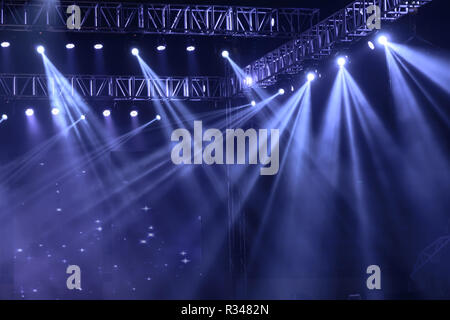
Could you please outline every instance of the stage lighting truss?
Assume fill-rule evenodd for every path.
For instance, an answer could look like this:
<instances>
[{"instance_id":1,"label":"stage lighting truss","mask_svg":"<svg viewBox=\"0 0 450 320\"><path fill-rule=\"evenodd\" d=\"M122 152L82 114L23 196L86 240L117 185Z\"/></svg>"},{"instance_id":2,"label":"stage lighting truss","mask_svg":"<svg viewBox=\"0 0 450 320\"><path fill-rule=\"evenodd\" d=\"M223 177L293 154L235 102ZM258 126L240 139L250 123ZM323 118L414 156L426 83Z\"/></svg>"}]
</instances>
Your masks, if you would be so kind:
<instances>
[{"instance_id":1,"label":"stage lighting truss","mask_svg":"<svg viewBox=\"0 0 450 320\"><path fill-rule=\"evenodd\" d=\"M433 0L417 0L412 2L404 0L374 0L370 1L354 1L337 12L303 32L294 40L292 40L263 56L244 68L245 73L251 75L257 85L263 87L274 85L277 80L277 76L283 74L298 74L303 71L307 65L308 61L315 60L317 61L334 54L339 44L345 43L348 45L361 39L375 32L376 30L371 30L367 28L367 22L370 16L367 12L367 8L372 5L377 5L381 8L382 14L381 18L383 22L394 21L401 17L410 13L411 6L418 8L432 1ZM242 91L244 87L233 87L234 93Z\"/></svg>"},{"instance_id":2,"label":"stage lighting truss","mask_svg":"<svg viewBox=\"0 0 450 320\"><path fill-rule=\"evenodd\" d=\"M297 36L303 31L319 20L319 9L287 8L263 8L236 6L191 5L135 3L115 3L103 1L81 1L77 4L81 10L81 22L80 29L73 32L144 33L163 34L238 36L249 37L276 37L291 38ZM2 0L0 8L0 25L3 30L22 31L61 31L70 32L66 24L66 8L75 2L62 0L57 2L46 1L42 3L22 0Z\"/></svg>"},{"instance_id":3,"label":"stage lighting truss","mask_svg":"<svg viewBox=\"0 0 450 320\"><path fill-rule=\"evenodd\" d=\"M94 99L107 100L174 100L207 101L222 100L228 97L228 91L227 79L222 77L210 77L206 76L194 77L161 77L157 79L146 79L145 77L125 76L103 76L82 75L78 76L66 76L65 78L71 87L70 92L76 93L81 97L88 100ZM48 99L53 96L60 97L62 94L58 87L53 85L49 86L45 75L22 75L0 74L0 97L4 97L10 99Z\"/></svg>"}]
</instances>

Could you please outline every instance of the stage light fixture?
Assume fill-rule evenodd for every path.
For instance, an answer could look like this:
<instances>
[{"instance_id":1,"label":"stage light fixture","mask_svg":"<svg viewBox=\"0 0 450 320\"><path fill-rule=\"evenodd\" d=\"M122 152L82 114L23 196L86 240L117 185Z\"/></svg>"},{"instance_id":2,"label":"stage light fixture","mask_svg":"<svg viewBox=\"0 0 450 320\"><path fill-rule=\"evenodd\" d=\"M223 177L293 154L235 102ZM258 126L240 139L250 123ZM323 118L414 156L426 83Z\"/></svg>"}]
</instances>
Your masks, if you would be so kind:
<instances>
[{"instance_id":1,"label":"stage light fixture","mask_svg":"<svg viewBox=\"0 0 450 320\"><path fill-rule=\"evenodd\" d=\"M80 120L85 120L86 118L86 116L85 115L81 115L80 118Z\"/></svg>"},{"instance_id":2,"label":"stage light fixture","mask_svg":"<svg viewBox=\"0 0 450 320\"><path fill-rule=\"evenodd\" d=\"M278 91L279 96L280 95L284 95L285 94L285 90L282 88L281 87Z\"/></svg>"},{"instance_id":3,"label":"stage light fixture","mask_svg":"<svg viewBox=\"0 0 450 320\"><path fill-rule=\"evenodd\" d=\"M223 50L222 53L222 57L224 58L228 58L229 56L229 52L227 50Z\"/></svg>"},{"instance_id":4,"label":"stage light fixture","mask_svg":"<svg viewBox=\"0 0 450 320\"><path fill-rule=\"evenodd\" d=\"M73 43L70 43L66 44L66 46L67 49L71 49L75 48L75 45Z\"/></svg>"},{"instance_id":5,"label":"stage light fixture","mask_svg":"<svg viewBox=\"0 0 450 320\"><path fill-rule=\"evenodd\" d=\"M166 45L161 44L157 46L157 50L160 51L164 51L166 49Z\"/></svg>"},{"instance_id":6,"label":"stage light fixture","mask_svg":"<svg viewBox=\"0 0 450 320\"><path fill-rule=\"evenodd\" d=\"M292 86L290 88L292 93L294 90L294 86L290 85Z\"/></svg>"},{"instance_id":7,"label":"stage light fixture","mask_svg":"<svg viewBox=\"0 0 450 320\"><path fill-rule=\"evenodd\" d=\"M137 48L133 48L131 51L132 55L137 56L139 55L139 50Z\"/></svg>"},{"instance_id":8,"label":"stage light fixture","mask_svg":"<svg viewBox=\"0 0 450 320\"><path fill-rule=\"evenodd\" d=\"M195 51L196 47L195 48L195 43L193 38L188 38L187 43L186 49L188 52L192 52Z\"/></svg>"},{"instance_id":9,"label":"stage light fixture","mask_svg":"<svg viewBox=\"0 0 450 320\"><path fill-rule=\"evenodd\" d=\"M8 118L9 117L5 114L2 115L2 120L5 120L5 122Z\"/></svg>"},{"instance_id":10,"label":"stage light fixture","mask_svg":"<svg viewBox=\"0 0 450 320\"><path fill-rule=\"evenodd\" d=\"M340 67L344 67L347 61L346 57L340 57L337 59L337 63Z\"/></svg>"},{"instance_id":11,"label":"stage light fixture","mask_svg":"<svg viewBox=\"0 0 450 320\"><path fill-rule=\"evenodd\" d=\"M162 120L161 119L161 117L158 113L158 115L156 115L155 119L158 121Z\"/></svg>"},{"instance_id":12,"label":"stage light fixture","mask_svg":"<svg viewBox=\"0 0 450 320\"><path fill-rule=\"evenodd\" d=\"M378 37L378 43L384 46L386 46L388 44L388 40L387 36L383 35L382 35Z\"/></svg>"},{"instance_id":13,"label":"stage light fixture","mask_svg":"<svg viewBox=\"0 0 450 320\"><path fill-rule=\"evenodd\" d=\"M256 101L254 100L251 101L251 106L256 106Z\"/></svg>"},{"instance_id":14,"label":"stage light fixture","mask_svg":"<svg viewBox=\"0 0 450 320\"><path fill-rule=\"evenodd\" d=\"M374 50L375 48L375 46L373 42L372 41L368 41L368 45L371 50Z\"/></svg>"},{"instance_id":15,"label":"stage light fixture","mask_svg":"<svg viewBox=\"0 0 450 320\"><path fill-rule=\"evenodd\" d=\"M10 43L6 41L5 41L1 43L1 47L6 48L10 46Z\"/></svg>"},{"instance_id":16,"label":"stage light fixture","mask_svg":"<svg viewBox=\"0 0 450 320\"><path fill-rule=\"evenodd\" d=\"M38 45L36 49L39 54L43 54L45 52L45 48L41 45Z\"/></svg>"},{"instance_id":17,"label":"stage light fixture","mask_svg":"<svg viewBox=\"0 0 450 320\"><path fill-rule=\"evenodd\" d=\"M313 72L309 72L307 75L307 78L308 82L311 82L315 80L316 76L317 75Z\"/></svg>"},{"instance_id":18,"label":"stage light fixture","mask_svg":"<svg viewBox=\"0 0 450 320\"><path fill-rule=\"evenodd\" d=\"M30 108L27 108L25 112L26 116L30 117L34 115L34 110Z\"/></svg>"},{"instance_id":19,"label":"stage light fixture","mask_svg":"<svg viewBox=\"0 0 450 320\"><path fill-rule=\"evenodd\" d=\"M134 110L130 112L130 116L133 117L137 117L138 116L138 112L135 110Z\"/></svg>"},{"instance_id":20,"label":"stage light fixture","mask_svg":"<svg viewBox=\"0 0 450 320\"><path fill-rule=\"evenodd\" d=\"M253 85L253 78L250 76L246 76L244 80L244 83L249 87Z\"/></svg>"},{"instance_id":21,"label":"stage light fixture","mask_svg":"<svg viewBox=\"0 0 450 320\"><path fill-rule=\"evenodd\" d=\"M105 117L109 117L111 115L111 111L107 109L108 110L104 110L103 112L103 116Z\"/></svg>"},{"instance_id":22,"label":"stage light fixture","mask_svg":"<svg viewBox=\"0 0 450 320\"><path fill-rule=\"evenodd\" d=\"M195 46L191 45L190 45L186 47L186 49L188 52L192 52L195 51Z\"/></svg>"},{"instance_id":23,"label":"stage light fixture","mask_svg":"<svg viewBox=\"0 0 450 320\"><path fill-rule=\"evenodd\" d=\"M103 45L99 43L94 45L94 49L99 50L103 48Z\"/></svg>"},{"instance_id":24,"label":"stage light fixture","mask_svg":"<svg viewBox=\"0 0 450 320\"><path fill-rule=\"evenodd\" d=\"M51 113L56 116L57 115L60 113L60 109L56 108L52 108Z\"/></svg>"}]
</instances>

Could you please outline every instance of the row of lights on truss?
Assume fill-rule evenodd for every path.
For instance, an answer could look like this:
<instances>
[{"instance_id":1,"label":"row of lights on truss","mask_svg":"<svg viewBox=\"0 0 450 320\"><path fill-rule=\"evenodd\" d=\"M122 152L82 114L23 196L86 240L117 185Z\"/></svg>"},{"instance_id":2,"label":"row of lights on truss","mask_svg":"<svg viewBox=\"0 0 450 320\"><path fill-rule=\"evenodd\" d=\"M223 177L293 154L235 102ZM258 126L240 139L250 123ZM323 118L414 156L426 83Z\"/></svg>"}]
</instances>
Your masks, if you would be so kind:
<instances>
[{"instance_id":1,"label":"row of lights on truss","mask_svg":"<svg viewBox=\"0 0 450 320\"><path fill-rule=\"evenodd\" d=\"M156 47L157 52L158 51L162 51L166 50L167 46L166 42L164 41L159 41ZM195 51L196 47L193 41L188 41L186 47L186 51L191 52ZM3 48L7 48L11 46L11 43L7 41L0 42L0 46ZM96 50L100 50L105 46L101 43L97 43L92 47ZM73 49L75 48L75 44L73 43L68 43L65 45L66 49ZM45 48L42 46L38 46L43 48ZM45 51L43 51L39 53L43 53Z\"/></svg>"},{"instance_id":2,"label":"row of lights on truss","mask_svg":"<svg viewBox=\"0 0 450 320\"><path fill-rule=\"evenodd\" d=\"M31 117L35 115L35 111L31 108L27 108L25 111L25 115L28 117ZM111 117L112 113L113 112L109 109L105 109L102 113L105 118ZM56 108L51 108L51 112L53 116L57 116L61 113L60 109ZM133 109L130 113L130 117L135 118L139 115L138 111ZM3 114L1 118L3 120L8 120L8 116L7 114ZM155 117L155 120L159 121L162 119L160 115L158 113ZM86 115L81 115L79 120L84 120L86 119Z\"/></svg>"}]
</instances>

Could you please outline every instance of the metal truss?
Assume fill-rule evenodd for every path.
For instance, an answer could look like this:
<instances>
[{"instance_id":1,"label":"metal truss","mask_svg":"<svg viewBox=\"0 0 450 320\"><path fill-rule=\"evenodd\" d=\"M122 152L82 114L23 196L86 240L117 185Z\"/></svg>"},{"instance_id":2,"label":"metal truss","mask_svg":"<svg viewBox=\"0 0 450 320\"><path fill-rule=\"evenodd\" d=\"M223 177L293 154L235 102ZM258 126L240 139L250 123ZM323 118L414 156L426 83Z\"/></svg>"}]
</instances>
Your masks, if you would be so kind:
<instances>
[{"instance_id":1,"label":"metal truss","mask_svg":"<svg viewBox=\"0 0 450 320\"><path fill-rule=\"evenodd\" d=\"M450 235L448 236L444 236L439 238L423 250L419 255L412 272L410 276L413 280L419 270L421 269L435 257L438 253L442 251L442 249L449 245L450 245Z\"/></svg>"},{"instance_id":2,"label":"metal truss","mask_svg":"<svg viewBox=\"0 0 450 320\"><path fill-rule=\"evenodd\" d=\"M282 9L229 6L197 5L140 4L97 1L60 1L56 4L49 1L34 2L22 0L0 0L0 29L6 30L25 31L35 30L44 31L128 33L182 34L187 35L222 35L254 37L295 37L318 21L319 17L319 9L287 8ZM69 16L66 12L67 8L72 5L78 5L81 10L81 24L79 30L69 30L67 26L67 20Z\"/></svg>"},{"instance_id":3,"label":"metal truss","mask_svg":"<svg viewBox=\"0 0 450 320\"><path fill-rule=\"evenodd\" d=\"M64 89L73 95L77 94L84 99L143 100L176 100L207 101L224 99L229 91L226 78L217 77L163 77L156 79L148 79L144 77L128 76L81 76L65 76L71 87ZM0 74L0 97L7 99L48 99L54 96L62 96L61 87L55 86L53 78L49 80L45 75L22 75Z\"/></svg>"},{"instance_id":4,"label":"metal truss","mask_svg":"<svg viewBox=\"0 0 450 320\"><path fill-rule=\"evenodd\" d=\"M297 74L303 70L308 61L315 60L319 60L333 54L339 44L349 44L358 40L377 30L370 30L367 26L367 22L370 17L367 8L372 5L376 5L381 8L381 21L393 21L432 1L433 0L418 0L414 1L398 0L362 0L355 1L312 27L304 32L297 38L268 53L244 68L246 74L253 78L253 83L257 83L261 86L273 85L276 81L276 76L282 74ZM241 78L240 83L235 90L241 90L245 85Z\"/></svg>"}]
</instances>

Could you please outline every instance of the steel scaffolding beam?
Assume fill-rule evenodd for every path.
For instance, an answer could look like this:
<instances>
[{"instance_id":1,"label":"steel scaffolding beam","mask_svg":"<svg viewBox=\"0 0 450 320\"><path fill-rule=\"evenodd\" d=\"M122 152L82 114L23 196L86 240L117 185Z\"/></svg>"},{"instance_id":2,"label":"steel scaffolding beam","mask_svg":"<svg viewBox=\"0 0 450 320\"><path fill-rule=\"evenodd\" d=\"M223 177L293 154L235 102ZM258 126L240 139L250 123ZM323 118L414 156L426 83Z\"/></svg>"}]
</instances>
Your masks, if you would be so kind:
<instances>
[{"instance_id":1,"label":"steel scaffolding beam","mask_svg":"<svg viewBox=\"0 0 450 320\"><path fill-rule=\"evenodd\" d=\"M64 76L69 83L71 95L77 94L87 100L97 99L130 100L178 100L201 101L210 101L224 99L229 91L226 78L217 77L163 77L156 79L148 79L144 77L128 76L104 76L82 75ZM55 81L43 75L30 75L0 74L0 97L11 100L18 99L48 99L52 97L61 95L61 88L54 85Z\"/></svg>"},{"instance_id":2,"label":"steel scaffolding beam","mask_svg":"<svg viewBox=\"0 0 450 320\"><path fill-rule=\"evenodd\" d=\"M445 248L450 244L450 236L444 236L439 238L431 244L424 249L419 255L412 272L410 276L411 279L414 279L418 271L420 270L442 251Z\"/></svg>"},{"instance_id":3,"label":"steel scaffolding beam","mask_svg":"<svg viewBox=\"0 0 450 320\"><path fill-rule=\"evenodd\" d=\"M260 58L244 68L245 73L253 78L253 83L257 83L261 86L266 86L274 84L278 75L285 74L297 74L303 70L309 61L319 60L330 55L335 51L338 44L347 44L357 41L377 30L370 30L367 26L367 22L370 16L367 12L367 8L372 5L376 5L381 8L381 21L393 21L409 13L411 9L416 9L432 1L433 0L418 0L414 1L398 0L362 0L355 1L307 30L294 40L290 41ZM235 91L240 91L245 85L242 78L238 80L239 85L235 86Z\"/></svg>"},{"instance_id":4,"label":"steel scaffolding beam","mask_svg":"<svg viewBox=\"0 0 450 320\"><path fill-rule=\"evenodd\" d=\"M57 4L48 2L34 2L22 0L0 0L0 29L15 31L29 31L33 30L44 31L87 32L122 33L176 34L191 35L222 35L252 37L285 37L290 38L298 36L302 31L310 27L319 20L319 9L289 8L264 8L233 6L156 4L107 2L99 1L61 1ZM79 30L69 30L67 26L67 7L75 4L81 8L81 25Z\"/></svg>"}]
</instances>

